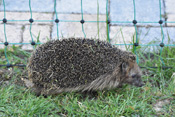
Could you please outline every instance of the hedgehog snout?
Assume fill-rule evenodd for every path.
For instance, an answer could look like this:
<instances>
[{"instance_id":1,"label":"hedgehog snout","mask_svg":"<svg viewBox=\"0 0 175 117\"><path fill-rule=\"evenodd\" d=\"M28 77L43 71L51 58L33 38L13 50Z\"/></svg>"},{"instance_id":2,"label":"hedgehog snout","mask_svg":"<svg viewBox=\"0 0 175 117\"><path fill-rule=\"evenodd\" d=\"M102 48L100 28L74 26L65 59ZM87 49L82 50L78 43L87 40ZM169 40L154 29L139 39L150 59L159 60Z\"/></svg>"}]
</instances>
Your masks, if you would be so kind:
<instances>
[{"instance_id":1,"label":"hedgehog snout","mask_svg":"<svg viewBox=\"0 0 175 117\"><path fill-rule=\"evenodd\" d=\"M144 86L144 84L142 80L140 79L142 78L138 78L133 82L133 86L134 85L138 87L140 87Z\"/></svg>"}]
</instances>

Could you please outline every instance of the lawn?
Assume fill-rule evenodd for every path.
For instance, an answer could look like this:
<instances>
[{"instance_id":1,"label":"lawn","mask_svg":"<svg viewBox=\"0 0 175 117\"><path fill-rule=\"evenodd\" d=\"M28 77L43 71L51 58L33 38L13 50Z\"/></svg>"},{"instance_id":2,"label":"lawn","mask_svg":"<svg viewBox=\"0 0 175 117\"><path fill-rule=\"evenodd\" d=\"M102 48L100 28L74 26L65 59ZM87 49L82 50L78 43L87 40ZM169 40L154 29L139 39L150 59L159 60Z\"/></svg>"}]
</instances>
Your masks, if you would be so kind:
<instances>
[{"instance_id":1,"label":"lawn","mask_svg":"<svg viewBox=\"0 0 175 117\"><path fill-rule=\"evenodd\" d=\"M138 49L139 65L146 68L142 68L143 74L143 81L145 82L145 86L141 87L140 88L128 85L124 85L122 88L118 88L114 90L110 90L98 91L97 94L90 94L77 92L67 93L62 93L58 95L45 97L43 96L37 96L26 87L24 83L23 79L27 79L27 73L25 67L15 67L11 68L1 67L0 70L0 116L60 116L134 116L138 117L143 116L175 116L175 51L175 47L164 47L162 54L162 59L159 52L143 53L144 48ZM7 56L10 63L15 64L26 64L31 52L29 51L25 51L16 46L14 46L7 49ZM0 49L0 64L7 64L6 59L4 52L4 49ZM162 69L162 63L161 59L163 60L163 65L173 67L171 68ZM158 68L149 68L149 66L154 66Z\"/></svg>"}]
</instances>

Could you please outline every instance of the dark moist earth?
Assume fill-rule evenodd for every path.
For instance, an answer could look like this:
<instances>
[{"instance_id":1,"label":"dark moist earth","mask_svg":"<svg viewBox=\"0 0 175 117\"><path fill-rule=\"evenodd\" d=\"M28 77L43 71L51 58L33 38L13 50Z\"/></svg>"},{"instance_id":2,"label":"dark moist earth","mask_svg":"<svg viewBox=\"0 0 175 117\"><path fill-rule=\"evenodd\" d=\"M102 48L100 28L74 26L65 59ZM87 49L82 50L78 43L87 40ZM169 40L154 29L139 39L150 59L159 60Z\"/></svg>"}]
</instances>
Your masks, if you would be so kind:
<instances>
[{"instance_id":1,"label":"dark moist earth","mask_svg":"<svg viewBox=\"0 0 175 117\"><path fill-rule=\"evenodd\" d=\"M27 73L26 69L22 68L18 68L17 70L13 68L8 68L10 69L4 68L6 69L1 68L0 71L0 86L5 85L10 85L14 84L19 86L23 86L27 88L23 80L24 79L28 79L27 74Z\"/></svg>"},{"instance_id":2,"label":"dark moist earth","mask_svg":"<svg viewBox=\"0 0 175 117\"><path fill-rule=\"evenodd\" d=\"M74 87L86 84L91 82L97 78L101 75L103 75L107 73L111 73L120 60L120 50L116 48L113 47L108 43L86 39L68 39L70 40L66 40L58 41L60 40L52 41L51 41L39 47L33 55L31 59L30 67L34 71L40 72L41 74L40 78L39 79L37 74L33 72L33 81L36 85L41 86L41 88L44 83L53 83L60 87Z\"/></svg>"}]
</instances>

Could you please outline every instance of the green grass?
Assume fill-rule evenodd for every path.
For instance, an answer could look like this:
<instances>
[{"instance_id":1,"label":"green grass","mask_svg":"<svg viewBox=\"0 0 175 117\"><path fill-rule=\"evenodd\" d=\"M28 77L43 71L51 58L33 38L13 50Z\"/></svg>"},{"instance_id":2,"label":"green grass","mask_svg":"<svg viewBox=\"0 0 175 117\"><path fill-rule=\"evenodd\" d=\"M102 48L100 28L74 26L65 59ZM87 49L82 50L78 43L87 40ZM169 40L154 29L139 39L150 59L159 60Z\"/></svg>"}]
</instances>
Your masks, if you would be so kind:
<instances>
[{"instance_id":1,"label":"green grass","mask_svg":"<svg viewBox=\"0 0 175 117\"><path fill-rule=\"evenodd\" d=\"M27 51L22 50L19 46L14 46L14 45L11 47L7 47L6 52L7 57L10 63L13 64L25 64L27 63L27 59L30 55L31 53ZM4 49L0 49L0 57L1 55L0 60L0 64L7 64L6 58L5 55Z\"/></svg>"},{"instance_id":2,"label":"green grass","mask_svg":"<svg viewBox=\"0 0 175 117\"><path fill-rule=\"evenodd\" d=\"M171 78L172 74L175 72L175 68L162 70L161 68L153 69L152 68L142 69L145 74L143 77L143 79L146 84L144 87L138 88L133 86L125 85L121 88L113 90L107 91L98 91L97 95L89 95L75 92L71 93L63 93L56 96L50 96L46 98L42 96L38 97L31 92L23 85L23 81L21 81L21 78L27 77L26 70L25 68L15 67L10 69L4 68L0 68L0 71L4 70L3 74L1 71L0 74L0 116L57 116L100 116L146 116L175 116L175 79ZM30 52L24 51L18 47L14 46L7 49L7 55L10 63L17 64L22 63L26 65L27 59L30 55ZM140 59L140 66L161 66L160 54L155 52L145 56L143 52L144 48L139 48L137 52ZM166 66L175 66L175 47L165 47L162 53L162 57ZM163 111L157 113L153 108L157 101L165 99L171 99L170 103L162 107ZM6 64L4 53L4 49L0 49L0 64Z\"/></svg>"}]
</instances>

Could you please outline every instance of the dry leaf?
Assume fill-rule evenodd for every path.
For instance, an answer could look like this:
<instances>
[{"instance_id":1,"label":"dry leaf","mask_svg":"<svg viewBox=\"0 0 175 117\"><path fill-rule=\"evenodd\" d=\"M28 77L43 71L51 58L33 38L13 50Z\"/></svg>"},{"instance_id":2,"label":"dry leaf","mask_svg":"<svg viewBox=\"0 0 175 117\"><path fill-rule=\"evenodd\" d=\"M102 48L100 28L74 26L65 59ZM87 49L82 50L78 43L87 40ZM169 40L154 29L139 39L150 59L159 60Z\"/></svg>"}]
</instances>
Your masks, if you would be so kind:
<instances>
[{"instance_id":1,"label":"dry leaf","mask_svg":"<svg viewBox=\"0 0 175 117\"><path fill-rule=\"evenodd\" d=\"M130 106L128 107L131 108L133 110L135 110L134 107Z\"/></svg>"}]
</instances>

